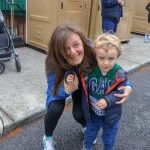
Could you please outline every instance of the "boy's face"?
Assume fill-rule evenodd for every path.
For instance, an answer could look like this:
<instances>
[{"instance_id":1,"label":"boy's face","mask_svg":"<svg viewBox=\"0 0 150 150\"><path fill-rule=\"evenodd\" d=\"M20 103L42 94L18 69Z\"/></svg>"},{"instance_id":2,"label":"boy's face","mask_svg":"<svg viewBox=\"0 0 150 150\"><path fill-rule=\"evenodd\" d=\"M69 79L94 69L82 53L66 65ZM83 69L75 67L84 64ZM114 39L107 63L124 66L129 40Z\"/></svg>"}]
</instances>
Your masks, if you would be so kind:
<instances>
[{"instance_id":1,"label":"boy's face","mask_svg":"<svg viewBox=\"0 0 150 150\"><path fill-rule=\"evenodd\" d=\"M107 74L107 72L111 70L114 66L114 64L115 64L118 57L118 52L115 48L109 49L109 51L107 52L103 49L101 48L99 49L97 49L95 50L97 62L98 62L98 65L100 69L103 74Z\"/></svg>"}]
</instances>

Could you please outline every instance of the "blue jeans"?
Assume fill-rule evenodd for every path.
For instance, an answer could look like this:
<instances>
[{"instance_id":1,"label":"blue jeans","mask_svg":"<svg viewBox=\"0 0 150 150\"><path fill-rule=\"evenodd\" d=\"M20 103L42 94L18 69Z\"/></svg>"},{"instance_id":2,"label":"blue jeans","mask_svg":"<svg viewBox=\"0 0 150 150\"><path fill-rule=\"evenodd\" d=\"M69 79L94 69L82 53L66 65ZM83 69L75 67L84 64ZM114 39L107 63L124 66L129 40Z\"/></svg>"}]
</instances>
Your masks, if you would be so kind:
<instances>
[{"instance_id":1,"label":"blue jeans","mask_svg":"<svg viewBox=\"0 0 150 150\"><path fill-rule=\"evenodd\" d=\"M116 137L118 130L118 122L113 124L110 126L104 123L104 116L100 116L96 115L92 110L91 115L91 123L90 121L87 125L87 128L85 132L84 139L85 137L84 142L84 147L88 150L92 149L92 147L93 143L97 136L98 132L100 129L101 126L103 130L102 137L102 141L104 145L104 150L113 150Z\"/></svg>"},{"instance_id":2,"label":"blue jeans","mask_svg":"<svg viewBox=\"0 0 150 150\"><path fill-rule=\"evenodd\" d=\"M150 14L148 14L148 23L150 23Z\"/></svg>"},{"instance_id":3,"label":"blue jeans","mask_svg":"<svg viewBox=\"0 0 150 150\"><path fill-rule=\"evenodd\" d=\"M115 22L110 19L109 19L105 18L107 19L102 19L102 27L103 33L108 33L106 32L110 33L108 32L112 33L116 33L118 23Z\"/></svg>"}]
</instances>

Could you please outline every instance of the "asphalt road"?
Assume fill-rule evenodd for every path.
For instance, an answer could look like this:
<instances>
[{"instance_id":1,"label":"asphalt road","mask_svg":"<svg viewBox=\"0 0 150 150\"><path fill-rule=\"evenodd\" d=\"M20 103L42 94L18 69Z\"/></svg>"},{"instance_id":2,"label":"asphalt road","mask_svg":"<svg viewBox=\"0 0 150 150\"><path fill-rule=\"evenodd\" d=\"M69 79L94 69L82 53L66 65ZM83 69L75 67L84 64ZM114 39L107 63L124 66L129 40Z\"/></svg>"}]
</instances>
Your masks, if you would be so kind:
<instances>
[{"instance_id":1,"label":"asphalt road","mask_svg":"<svg viewBox=\"0 0 150 150\"><path fill-rule=\"evenodd\" d=\"M132 88L132 92L129 98L123 105L123 113L122 118L120 122L120 128L117 139L116 143L115 150L150 150L150 89L150 66L143 68L139 71L129 76L129 80L130 80L133 86ZM43 150L42 143L42 139L44 131L43 120L44 122L44 117L29 123L22 127L18 128L9 134L4 136L0 141L0 150ZM76 123L72 116L70 107L68 107L63 114L54 133L54 139L57 143L56 146L56 150L82 150L83 135L80 125ZM100 139L95 146L94 144L93 150L102 150L102 145ZM101 130L99 136L99 138L101 134Z\"/></svg>"}]
</instances>

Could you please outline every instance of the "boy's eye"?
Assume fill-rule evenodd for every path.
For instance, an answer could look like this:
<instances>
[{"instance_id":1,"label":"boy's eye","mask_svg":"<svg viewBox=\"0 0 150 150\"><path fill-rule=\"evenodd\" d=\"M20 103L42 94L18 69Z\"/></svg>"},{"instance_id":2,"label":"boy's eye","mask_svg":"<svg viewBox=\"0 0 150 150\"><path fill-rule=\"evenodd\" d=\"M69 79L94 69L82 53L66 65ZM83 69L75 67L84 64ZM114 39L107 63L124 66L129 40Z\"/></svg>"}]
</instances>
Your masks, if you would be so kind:
<instances>
[{"instance_id":1,"label":"boy's eye","mask_svg":"<svg viewBox=\"0 0 150 150\"><path fill-rule=\"evenodd\" d=\"M108 58L102 57L97 58L101 61L109 60L108 61L112 62L117 59L113 57Z\"/></svg>"},{"instance_id":2,"label":"boy's eye","mask_svg":"<svg viewBox=\"0 0 150 150\"><path fill-rule=\"evenodd\" d=\"M115 58L109 58L109 60L113 61Z\"/></svg>"}]
</instances>

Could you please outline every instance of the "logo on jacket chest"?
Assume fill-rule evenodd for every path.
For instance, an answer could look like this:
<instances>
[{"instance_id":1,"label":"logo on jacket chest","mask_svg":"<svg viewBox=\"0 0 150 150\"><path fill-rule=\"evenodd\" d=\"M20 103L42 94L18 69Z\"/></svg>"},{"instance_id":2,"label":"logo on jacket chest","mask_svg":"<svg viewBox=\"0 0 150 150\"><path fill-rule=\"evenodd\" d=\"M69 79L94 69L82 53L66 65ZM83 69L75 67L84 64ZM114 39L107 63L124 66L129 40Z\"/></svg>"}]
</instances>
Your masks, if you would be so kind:
<instances>
[{"instance_id":1,"label":"logo on jacket chest","mask_svg":"<svg viewBox=\"0 0 150 150\"><path fill-rule=\"evenodd\" d=\"M89 90L91 93L104 94L106 90L107 90L110 85L111 81L109 79L101 77L102 78L96 79L97 78L92 78L89 82Z\"/></svg>"}]
</instances>

